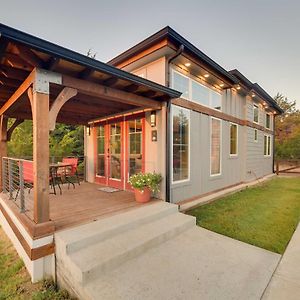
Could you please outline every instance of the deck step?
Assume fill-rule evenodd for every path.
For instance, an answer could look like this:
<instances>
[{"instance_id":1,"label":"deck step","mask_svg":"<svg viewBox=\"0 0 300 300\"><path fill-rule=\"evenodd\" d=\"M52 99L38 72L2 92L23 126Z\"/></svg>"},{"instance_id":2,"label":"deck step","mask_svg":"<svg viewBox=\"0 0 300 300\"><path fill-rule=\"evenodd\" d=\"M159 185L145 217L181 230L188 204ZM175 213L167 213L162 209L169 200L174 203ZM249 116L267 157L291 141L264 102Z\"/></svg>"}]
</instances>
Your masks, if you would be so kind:
<instances>
[{"instance_id":1,"label":"deck step","mask_svg":"<svg viewBox=\"0 0 300 300\"><path fill-rule=\"evenodd\" d=\"M92 245L121 234L136 227L162 218L172 214L178 213L178 209L177 205L167 203L162 201L158 201L155 203L143 206L137 209L134 209L130 211L97 221L64 231L56 233L55 237L56 239L57 251L62 254L70 254Z\"/></svg>"},{"instance_id":2,"label":"deck step","mask_svg":"<svg viewBox=\"0 0 300 300\"><path fill-rule=\"evenodd\" d=\"M93 244L84 249L75 252L68 255L72 263L68 266L72 268L71 273L77 282L84 284L99 277L106 272L111 270L119 266L123 263L145 252L149 249L160 244L190 228L195 225L195 219L196 218L179 213L171 214L151 222L134 226L131 230L127 230L124 234L120 234L115 236Z\"/></svg>"}]
</instances>

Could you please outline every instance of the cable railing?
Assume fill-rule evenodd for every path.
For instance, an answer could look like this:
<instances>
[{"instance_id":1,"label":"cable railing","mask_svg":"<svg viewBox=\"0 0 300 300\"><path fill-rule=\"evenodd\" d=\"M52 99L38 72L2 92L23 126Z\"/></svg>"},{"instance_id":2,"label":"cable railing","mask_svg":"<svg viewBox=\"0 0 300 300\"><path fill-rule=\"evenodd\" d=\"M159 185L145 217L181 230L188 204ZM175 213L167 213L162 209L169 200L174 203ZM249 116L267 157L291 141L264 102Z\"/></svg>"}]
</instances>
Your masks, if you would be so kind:
<instances>
[{"instance_id":1,"label":"cable railing","mask_svg":"<svg viewBox=\"0 0 300 300\"><path fill-rule=\"evenodd\" d=\"M28 160L15 158L3 157L2 160L2 181L3 193L8 195L9 199L14 201L19 208L21 213L25 213L25 211L30 209L30 205L26 206L26 198L28 199L27 193L30 194L30 192L33 187L33 174L32 161Z\"/></svg>"},{"instance_id":2,"label":"cable railing","mask_svg":"<svg viewBox=\"0 0 300 300\"><path fill-rule=\"evenodd\" d=\"M2 157L2 184L3 194L7 196L7 198L17 205L21 213L25 213L28 217L33 218L33 202L34 178L33 161L28 159L7 157ZM85 181L86 175L86 160L84 156L80 156L75 159L77 159L76 172L72 175L76 176L75 180L81 181ZM49 168L49 194L57 194L55 187L55 185L58 185L64 181L57 181L53 180L53 174L51 168ZM74 158L69 156L63 157L56 157L52 156L49 161L49 165L62 163L67 158ZM71 174L66 174L66 167L62 171L64 176L70 176ZM72 183L71 178L67 182ZM61 188L59 185L60 194L61 194ZM59 168L55 169L59 171Z\"/></svg>"}]
</instances>

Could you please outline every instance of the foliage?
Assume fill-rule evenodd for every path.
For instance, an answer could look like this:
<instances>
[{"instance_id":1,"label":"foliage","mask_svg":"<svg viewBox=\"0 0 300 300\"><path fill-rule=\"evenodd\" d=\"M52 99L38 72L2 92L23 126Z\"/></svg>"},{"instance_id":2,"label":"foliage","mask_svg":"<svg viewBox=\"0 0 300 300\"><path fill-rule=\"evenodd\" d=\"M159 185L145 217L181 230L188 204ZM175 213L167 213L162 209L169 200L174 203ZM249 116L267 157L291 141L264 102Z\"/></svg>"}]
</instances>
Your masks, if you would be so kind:
<instances>
[{"instance_id":1,"label":"foliage","mask_svg":"<svg viewBox=\"0 0 300 300\"><path fill-rule=\"evenodd\" d=\"M161 174L155 173L143 173L141 172L131 176L129 179L129 181L133 188L141 190L148 187L154 193L159 191L159 187L162 180L162 178Z\"/></svg>"},{"instance_id":2,"label":"foliage","mask_svg":"<svg viewBox=\"0 0 300 300\"><path fill-rule=\"evenodd\" d=\"M291 158L300 159L300 111L296 107L296 101L291 101L282 95L281 94L277 94L274 99L278 104L285 112L281 115L276 117L275 122L275 152L276 158L287 159Z\"/></svg>"},{"instance_id":3,"label":"foliage","mask_svg":"<svg viewBox=\"0 0 300 300\"><path fill-rule=\"evenodd\" d=\"M2 229L0 227L0 300L25 300L29 299L38 300L56 300L71 299L67 292L64 290L58 290L56 285L50 280L48 280L34 284L32 284L29 275L26 270L23 261L19 257L13 246L6 236Z\"/></svg>"},{"instance_id":4,"label":"foliage","mask_svg":"<svg viewBox=\"0 0 300 300\"><path fill-rule=\"evenodd\" d=\"M284 251L300 219L300 178L277 178L259 186L250 188L218 200L212 203L194 209L189 212L190 215L196 216L198 225L213 231L233 238L274 252L282 254Z\"/></svg>"},{"instance_id":5,"label":"foliage","mask_svg":"<svg viewBox=\"0 0 300 300\"><path fill-rule=\"evenodd\" d=\"M83 126L75 126L71 125L57 124L55 130L50 134L49 143L50 156L60 157L67 156L84 156L84 147L83 135L84 133ZM33 146L32 125L32 121L27 120L16 128L13 133L11 140L8 144L8 155L15 157L32 157ZM10 120L10 124L14 121Z\"/></svg>"}]
</instances>

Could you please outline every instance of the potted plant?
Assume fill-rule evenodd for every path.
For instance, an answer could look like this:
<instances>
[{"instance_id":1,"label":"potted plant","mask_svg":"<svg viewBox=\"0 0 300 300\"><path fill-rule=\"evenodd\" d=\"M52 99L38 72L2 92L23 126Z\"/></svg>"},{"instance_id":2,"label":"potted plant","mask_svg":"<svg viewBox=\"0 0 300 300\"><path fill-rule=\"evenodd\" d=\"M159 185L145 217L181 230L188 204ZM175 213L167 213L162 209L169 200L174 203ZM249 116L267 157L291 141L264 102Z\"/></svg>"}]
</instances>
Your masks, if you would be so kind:
<instances>
[{"instance_id":1,"label":"potted plant","mask_svg":"<svg viewBox=\"0 0 300 300\"><path fill-rule=\"evenodd\" d=\"M159 191L159 187L162 179L161 175L157 173L143 173L141 172L131 176L129 179L129 181L134 190L135 194L135 198L137 202L144 203L150 201L152 191L154 193L155 193Z\"/></svg>"}]
</instances>

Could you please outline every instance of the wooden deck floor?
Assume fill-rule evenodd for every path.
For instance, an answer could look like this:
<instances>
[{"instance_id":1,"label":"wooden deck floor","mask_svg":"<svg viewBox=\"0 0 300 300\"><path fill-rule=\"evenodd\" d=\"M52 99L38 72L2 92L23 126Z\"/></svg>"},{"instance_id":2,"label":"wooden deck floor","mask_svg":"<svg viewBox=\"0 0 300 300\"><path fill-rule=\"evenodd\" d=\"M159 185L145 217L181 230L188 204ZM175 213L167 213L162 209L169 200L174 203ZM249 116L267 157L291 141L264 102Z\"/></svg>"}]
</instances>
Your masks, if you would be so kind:
<instances>
[{"instance_id":1,"label":"wooden deck floor","mask_svg":"<svg viewBox=\"0 0 300 300\"><path fill-rule=\"evenodd\" d=\"M98 190L101 186L97 184L85 183L81 183L81 185L76 184L74 190L72 186L68 189L66 184L62 188L62 195L56 195L50 194L50 218L55 224L56 231L97 220L101 218L126 211L146 204L140 204L135 201L134 195L132 192L124 191L119 191L112 193L103 192ZM32 219L33 215L33 202L30 196L26 201L26 209L27 207L26 215Z\"/></svg>"}]
</instances>

